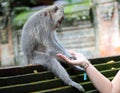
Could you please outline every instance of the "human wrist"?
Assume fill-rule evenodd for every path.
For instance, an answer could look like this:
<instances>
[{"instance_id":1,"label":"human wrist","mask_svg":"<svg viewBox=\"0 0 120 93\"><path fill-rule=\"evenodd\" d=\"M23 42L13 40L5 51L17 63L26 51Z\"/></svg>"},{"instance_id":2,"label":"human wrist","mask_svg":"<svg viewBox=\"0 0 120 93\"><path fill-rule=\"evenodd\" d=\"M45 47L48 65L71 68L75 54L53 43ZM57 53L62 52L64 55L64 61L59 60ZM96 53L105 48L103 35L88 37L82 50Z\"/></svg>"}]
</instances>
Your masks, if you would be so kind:
<instances>
[{"instance_id":1,"label":"human wrist","mask_svg":"<svg viewBox=\"0 0 120 93\"><path fill-rule=\"evenodd\" d=\"M84 68L85 72L88 67L89 67L90 63L89 61L82 63L81 66L83 68Z\"/></svg>"}]
</instances>

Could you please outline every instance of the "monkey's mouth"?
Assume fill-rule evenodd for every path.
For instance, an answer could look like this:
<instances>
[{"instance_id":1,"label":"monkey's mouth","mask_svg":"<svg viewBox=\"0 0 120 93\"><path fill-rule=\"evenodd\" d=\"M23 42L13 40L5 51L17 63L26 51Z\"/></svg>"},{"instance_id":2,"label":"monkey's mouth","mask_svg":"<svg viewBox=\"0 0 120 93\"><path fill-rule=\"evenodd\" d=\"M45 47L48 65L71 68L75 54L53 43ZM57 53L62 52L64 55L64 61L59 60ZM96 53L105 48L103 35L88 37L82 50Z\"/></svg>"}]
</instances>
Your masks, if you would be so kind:
<instances>
[{"instance_id":1,"label":"monkey's mouth","mask_svg":"<svg viewBox=\"0 0 120 93\"><path fill-rule=\"evenodd\" d=\"M63 16L57 21L56 26L57 27L59 27L64 19L64 16Z\"/></svg>"}]
</instances>

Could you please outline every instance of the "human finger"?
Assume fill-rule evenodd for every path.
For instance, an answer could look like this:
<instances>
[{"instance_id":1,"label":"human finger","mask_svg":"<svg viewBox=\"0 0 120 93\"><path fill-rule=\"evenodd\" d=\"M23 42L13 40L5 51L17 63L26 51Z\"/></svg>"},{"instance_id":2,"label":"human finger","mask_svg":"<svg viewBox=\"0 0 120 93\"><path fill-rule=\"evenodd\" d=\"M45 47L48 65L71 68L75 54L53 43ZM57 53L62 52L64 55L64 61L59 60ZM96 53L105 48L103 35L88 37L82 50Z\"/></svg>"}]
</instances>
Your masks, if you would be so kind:
<instances>
[{"instance_id":1,"label":"human finger","mask_svg":"<svg viewBox=\"0 0 120 93\"><path fill-rule=\"evenodd\" d=\"M71 60L65 56L59 53L56 55L63 59L69 63L71 63Z\"/></svg>"}]
</instances>

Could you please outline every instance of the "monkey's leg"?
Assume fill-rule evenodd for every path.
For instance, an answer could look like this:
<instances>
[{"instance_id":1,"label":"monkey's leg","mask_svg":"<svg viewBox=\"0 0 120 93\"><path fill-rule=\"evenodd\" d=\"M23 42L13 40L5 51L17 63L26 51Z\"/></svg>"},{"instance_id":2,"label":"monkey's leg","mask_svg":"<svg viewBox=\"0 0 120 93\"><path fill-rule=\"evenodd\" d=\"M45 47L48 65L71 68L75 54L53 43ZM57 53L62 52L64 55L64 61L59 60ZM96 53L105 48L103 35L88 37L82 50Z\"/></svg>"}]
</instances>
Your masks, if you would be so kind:
<instances>
[{"instance_id":1,"label":"monkey's leg","mask_svg":"<svg viewBox=\"0 0 120 93\"><path fill-rule=\"evenodd\" d=\"M62 66L55 58L48 55L44 53L37 52L35 53L34 54L34 63L36 64L40 64L45 66L57 76L63 81L64 81L64 83L72 86L76 88L80 91L84 91L84 88L79 84L73 81L72 80L69 76L67 72L66 71Z\"/></svg>"},{"instance_id":2,"label":"monkey's leg","mask_svg":"<svg viewBox=\"0 0 120 93\"><path fill-rule=\"evenodd\" d=\"M84 88L79 84L73 81L72 80L69 76L67 72L66 71L56 59L53 58L49 60L49 63L48 61L46 65L49 70L50 70L63 81L65 82L63 83L65 83L72 86L76 88L80 91L84 91Z\"/></svg>"}]
</instances>

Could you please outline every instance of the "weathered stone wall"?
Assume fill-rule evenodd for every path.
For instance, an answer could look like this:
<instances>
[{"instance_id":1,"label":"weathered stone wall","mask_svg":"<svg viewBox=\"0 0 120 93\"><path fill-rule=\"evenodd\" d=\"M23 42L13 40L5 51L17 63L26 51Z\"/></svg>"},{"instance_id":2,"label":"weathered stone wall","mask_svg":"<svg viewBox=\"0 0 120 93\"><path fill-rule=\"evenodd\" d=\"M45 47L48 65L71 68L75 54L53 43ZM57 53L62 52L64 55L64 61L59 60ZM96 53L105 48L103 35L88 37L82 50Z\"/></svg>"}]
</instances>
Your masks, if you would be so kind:
<instances>
[{"instance_id":1,"label":"weathered stone wall","mask_svg":"<svg viewBox=\"0 0 120 93\"><path fill-rule=\"evenodd\" d=\"M96 34L96 55L99 56L105 56L116 55L120 54L120 41L119 22L118 9L118 5L116 1L117 0L93 0L94 8L93 6L94 14L94 25L96 33L95 36Z\"/></svg>"},{"instance_id":2,"label":"weathered stone wall","mask_svg":"<svg viewBox=\"0 0 120 93\"><path fill-rule=\"evenodd\" d=\"M92 27L87 28L73 27L69 27L65 28L62 28L61 31L57 32L58 37L60 41L66 49L71 50L72 50L83 53L85 55L88 57L92 57L94 56L95 46L95 37L94 28Z\"/></svg>"},{"instance_id":3,"label":"weathered stone wall","mask_svg":"<svg viewBox=\"0 0 120 93\"><path fill-rule=\"evenodd\" d=\"M15 65L14 62L14 57L13 48L13 44L12 39L13 41L12 36L11 27L10 22L10 18L9 21L8 26L3 30L7 31L7 35L8 33L6 40L7 38L7 42L5 42L2 44L1 45L1 56L0 54L1 60L1 66L11 66Z\"/></svg>"}]
</instances>

